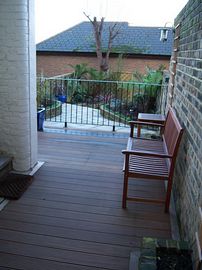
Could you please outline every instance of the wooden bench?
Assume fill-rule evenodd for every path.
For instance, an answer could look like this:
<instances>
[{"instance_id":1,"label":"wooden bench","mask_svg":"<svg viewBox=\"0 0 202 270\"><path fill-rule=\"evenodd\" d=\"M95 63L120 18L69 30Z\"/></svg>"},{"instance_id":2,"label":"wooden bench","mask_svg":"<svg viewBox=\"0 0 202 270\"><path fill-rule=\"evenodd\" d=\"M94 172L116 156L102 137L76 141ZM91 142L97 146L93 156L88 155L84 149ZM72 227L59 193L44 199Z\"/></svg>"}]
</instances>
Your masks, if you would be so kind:
<instances>
[{"instance_id":1,"label":"wooden bench","mask_svg":"<svg viewBox=\"0 0 202 270\"><path fill-rule=\"evenodd\" d=\"M166 117L165 123L164 125L155 123L148 123L137 121L131 121L130 123L131 129L130 136L128 140L127 149L121 152L125 155L124 166L124 181L123 190L122 207L126 209L126 202L129 201L148 202L159 203L165 203L165 212L169 211L170 198L171 194L173 176L175 163L177 154L183 131L183 130L175 115L174 111L170 108ZM155 180L168 181L167 185L166 196L165 200L154 199L139 197L128 197L128 182L129 178L147 179L150 180L154 179ZM134 130L134 126L139 124L144 125L150 125L154 126L163 127L162 140L157 140L137 138L133 138Z\"/></svg>"}]
</instances>

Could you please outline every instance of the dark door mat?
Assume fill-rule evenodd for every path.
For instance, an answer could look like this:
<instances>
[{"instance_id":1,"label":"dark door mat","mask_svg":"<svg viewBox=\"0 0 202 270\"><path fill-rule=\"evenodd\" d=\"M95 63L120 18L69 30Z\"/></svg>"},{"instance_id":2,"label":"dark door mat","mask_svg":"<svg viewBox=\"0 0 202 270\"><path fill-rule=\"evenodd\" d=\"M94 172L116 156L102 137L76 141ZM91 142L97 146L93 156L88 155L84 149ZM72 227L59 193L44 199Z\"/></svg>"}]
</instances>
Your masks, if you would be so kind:
<instances>
[{"instance_id":1,"label":"dark door mat","mask_svg":"<svg viewBox=\"0 0 202 270\"><path fill-rule=\"evenodd\" d=\"M33 177L28 175L14 174L10 173L5 176L4 176L0 182L0 197L3 197L7 199L11 199L15 200L19 199L26 190L31 183L33 179Z\"/></svg>"}]
</instances>

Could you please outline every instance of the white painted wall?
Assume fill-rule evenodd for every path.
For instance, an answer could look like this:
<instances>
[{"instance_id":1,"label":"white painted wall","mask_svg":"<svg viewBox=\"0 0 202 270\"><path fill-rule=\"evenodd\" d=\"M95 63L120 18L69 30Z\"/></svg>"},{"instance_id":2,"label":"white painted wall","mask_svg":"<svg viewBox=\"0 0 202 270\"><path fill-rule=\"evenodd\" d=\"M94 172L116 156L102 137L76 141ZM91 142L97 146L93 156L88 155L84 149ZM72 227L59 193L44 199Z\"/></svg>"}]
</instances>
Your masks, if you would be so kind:
<instances>
[{"instance_id":1,"label":"white painted wall","mask_svg":"<svg viewBox=\"0 0 202 270\"><path fill-rule=\"evenodd\" d=\"M13 162L14 170L24 172L28 171L34 167L37 162L37 139L36 116L36 72L34 26L34 0L0 0L0 152L6 153L14 158Z\"/></svg>"}]
</instances>

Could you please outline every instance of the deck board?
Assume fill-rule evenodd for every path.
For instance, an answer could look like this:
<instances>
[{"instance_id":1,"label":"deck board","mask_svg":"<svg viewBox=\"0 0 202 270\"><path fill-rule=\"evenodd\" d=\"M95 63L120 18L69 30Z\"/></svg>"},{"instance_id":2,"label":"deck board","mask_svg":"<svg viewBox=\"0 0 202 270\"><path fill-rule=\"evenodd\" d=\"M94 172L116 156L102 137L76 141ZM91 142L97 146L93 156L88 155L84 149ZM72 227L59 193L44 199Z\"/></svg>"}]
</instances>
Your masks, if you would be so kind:
<instances>
[{"instance_id":1,"label":"deck board","mask_svg":"<svg viewBox=\"0 0 202 270\"><path fill-rule=\"evenodd\" d=\"M163 238L171 237L169 215L164 213L164 205L159 205L136 203L129 203L127 211L121 208L122 185L123 181L122 167L123 159L121 151L126 146L126 138L111 136L107 133L102 136L91 135L87 136L51 133L39 133L39 160L46 162L37 173L31 186L18 201L11 201L0 213L0 269L47 270L61 270L65 269L76 270L91 270L95 269L120 270L128 269L130 252L134 250L139 251L142 237L147 236ZM160 197L165 194L164 185L161 181L151 182L138 180L131 183L131 191L136 194Z\"/></svg>"}]
</instances>

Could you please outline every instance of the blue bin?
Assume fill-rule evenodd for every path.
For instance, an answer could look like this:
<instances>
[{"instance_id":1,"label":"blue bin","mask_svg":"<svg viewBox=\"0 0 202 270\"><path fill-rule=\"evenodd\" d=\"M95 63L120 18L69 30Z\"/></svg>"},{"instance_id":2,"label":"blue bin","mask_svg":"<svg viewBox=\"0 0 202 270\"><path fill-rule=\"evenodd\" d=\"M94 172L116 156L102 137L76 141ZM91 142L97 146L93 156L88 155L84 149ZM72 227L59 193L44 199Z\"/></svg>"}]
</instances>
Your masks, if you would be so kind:
<instances>
[{"instance_id":1,"label":"blue bin","mask_svg":"<svg viewBox=\"0 0 202 270\"><path fill-rule=\"evenodd\" d=\"M67 98L66 95L59 95L58 98L58 100L62 102L63 103L65 103Z\"/></svg>"},{"instance_id":2,"label":"blue bin","mask_svg":"<svg viewBox=\"0 0 202 270\"><path fill-rule=\"evenodd\" d=\"M43 126L45 118L45 108L43 108L37 111L37 130L39 131L43 131Z\"/></svg>"}]
</instances>

